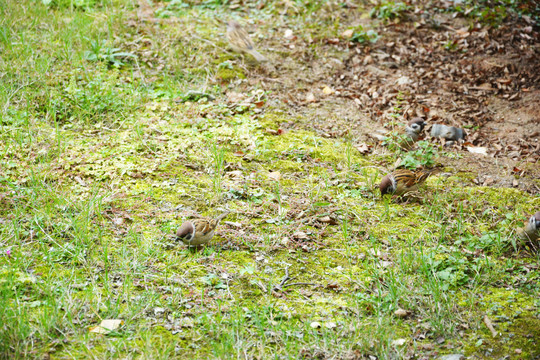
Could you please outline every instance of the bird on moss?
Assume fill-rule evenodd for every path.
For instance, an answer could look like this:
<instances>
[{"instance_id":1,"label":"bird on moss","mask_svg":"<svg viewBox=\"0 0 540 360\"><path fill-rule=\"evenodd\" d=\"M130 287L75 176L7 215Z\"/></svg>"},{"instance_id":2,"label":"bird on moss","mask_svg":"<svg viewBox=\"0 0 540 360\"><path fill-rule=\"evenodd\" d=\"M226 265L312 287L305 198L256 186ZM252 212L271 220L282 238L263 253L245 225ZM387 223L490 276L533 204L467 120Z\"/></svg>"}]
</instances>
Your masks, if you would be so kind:
<instances>
[{"instance_id":1,"label":"bird on moss","mask_svg":"<svg viewBox=\"0 0 540 360\"><path fill-rule=\"evenodd\" d=\"M540 237L540 211L539 211L532 215L527 223L524 228L518 230L518 234L520 238L524 241L537 241Z\"/></svg>"},{"instance_id":2,"label":"bird on moss","mask_svg":"<svg viewBox=\"0 0 540 360\"><path fill-rule=\"evenodd\" d=\"M226 35L229 42L232 48L236 51L242 53L246 53L252 55L257 61L262 62L267 61L267 58L265 57L256 50L255 49L252 41L249 35L241 26L238 22L232 20L227 22L227 30Z\"/></svg>"},{"instance_id":3,"label":"bird on moss","mask_svg":"<svg viewBox=\"0 0 540 360\"><path fill-rule=\"evenodd\" d=\"M406 169L398 169L383 177L379 186L382 197L386 194L393 194L399 196L403 195L409 192L416 191L421 184L434 172L425 170L413 171Z\"/></svg>"},{"instance_id":4,"label":"bird on moss","mask_svg":"<svg viewBox=\"0 0 540 360\"><path fill-rule=\"evenodd\" d=\"M215 230L221 220L228 215L231 211L226 211L214 219L204 217L186 221L179 228L176 233L176 238L189 246L198 246L207 244L214 235Z\"/></svg>"}]
</instances>

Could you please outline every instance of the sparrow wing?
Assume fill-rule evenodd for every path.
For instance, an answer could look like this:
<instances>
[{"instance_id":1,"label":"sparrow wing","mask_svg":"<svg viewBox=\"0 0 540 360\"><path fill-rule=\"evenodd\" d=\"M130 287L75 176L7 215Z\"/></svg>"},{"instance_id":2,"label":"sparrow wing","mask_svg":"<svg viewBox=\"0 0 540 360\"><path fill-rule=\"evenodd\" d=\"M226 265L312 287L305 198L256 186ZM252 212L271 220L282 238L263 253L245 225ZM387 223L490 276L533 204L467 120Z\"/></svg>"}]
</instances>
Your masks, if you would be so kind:
<instances>
[{"instance_id":1,"label":"sparrow wing","mask_svg":"<svg viewBox=\"0 0 540 360\"><path fill-rule=\"evenodd\" d=\"M397 184L402 184L406 187L408 188L414 186L416 183L416 178L415 174L411 171L410 170L402 169L403 170L399 170L394 173L394 177L395 179Z\"/></svg>"},{"instance_id":2,"label":"sparrow wing","mask_svg":"<svg viewBox=\"0 0 540 360\"><path fill-rule=\"evenodd\" d=\"M228 40L233 46L243 50L244 51L253 50L253 43L247 32L242 28L238 25L239 26L232 26L228 29L227 34Z\"/></svg>"},{"instance_id":3,"label":"sparrow wing","mask_svg":"<svg viewBox=\"0 0 540 360\"><path fill-rule=\"evenodd\" d=\"M212 232L215 228L217 224L213 220L205 218L201 218L193 221L194 222L195 230L195 237L203 237L207 235Z\"/></svg>"},{"instance_id":4,"label":"sparrow wing","mask_svg":"<svg viewBox=\"0 0 540 360\"><path fill-rule=\"evenodd\" d=\"M416 181L418 183L422 183L430 176L436 171L432 170L434 171L425 171L421 170L415 173Z\"/></svg>"}]
</instances>

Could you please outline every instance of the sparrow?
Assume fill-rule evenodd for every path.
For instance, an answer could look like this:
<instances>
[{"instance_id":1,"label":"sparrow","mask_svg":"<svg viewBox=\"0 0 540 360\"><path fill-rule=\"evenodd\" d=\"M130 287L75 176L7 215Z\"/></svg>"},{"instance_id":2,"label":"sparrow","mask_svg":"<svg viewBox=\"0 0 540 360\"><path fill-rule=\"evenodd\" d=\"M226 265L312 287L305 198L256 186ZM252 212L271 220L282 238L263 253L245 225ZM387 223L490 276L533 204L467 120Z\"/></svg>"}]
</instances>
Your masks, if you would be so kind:
<instances>
[{"instance_id":1,"label":"sparrow","mask_svg":"<svg viewBox=\"0 0 540 360\"><path fill-rule=\"evenodd\" d=\"M444 125L440 124L434 124L431 129L430 133L432 137L441 137L451 141L455 141L464 140L466 133L463 129Z\"/></svg>"},{"instance_id":2,"label":"sparrow","mask_svg":"<svg viewBox=\"0 0 540 360\"><path fill-rule=\"evenodd\" d=\"M236 51L242 53L247 53L253 56L257 61L261 62L268 61L264 56L254 49L253 43L248 33L242 28L240 24L232 20L227 22L227 30L226 35L229 42L232 48Z\"/></svg>"},{"instance_id":3,"label":"sparrow","mask_svg":"<svg viewBox=\"0 0 540 360\"><path fill-rule=\"evenodd\" d=\"M413 171L405 169L398 169L383 177L379 186L382 197L386 194L394 194L400 196L406 193L417 190L418 186L424 182L434 171L427 171L421 170L417 171Z\"/></svg>"},{"instance_id":4,"label":"sparrow","mask_svg":"<svg viewBox=\"0 0 540 360\"><path fill-rule=\"evenodd\" d=\"M177 240L180 240L185 244L189 246L197 246L207 244L213 236L216 228L220 221L229 214L228 210L214 219L210 218L198 218L184 222L176 232L176 236Z\"/></svg>"},{"instance_id":5,"label":"sparrow","mask_svg":"<svg viewBox=\"0 0 540 360\"><path fill-rule=\"evenodd\" d=\"M398 146L404 150L410 150L414 144L414 143L418 141L421 133L426 125L426 123L423 119L419 117L415 117L409 121L404 129L400 129L392 136L393 140Z\"/></svg>"},{"instance_id":6,"label":"sparrow","mask_svg":"<svg viewBox=\"0 0 540 360\"><path fill-rule=\"evenodd\" d=\"M415 117L409 121L405 129L405 132L410 139L414 142L418 141L419 138L421 133L426 125L426 123L423 119L419 117Z\"/></svg>"},{"instance_id":7,"label":"sparrow","mask_svg":"<svg viewBox=\"0 0 540 360\"><path fill-rule=\"evenodd\" d=\"M524 228L518 230L520 238L524 241L537 241L540 237L540 210L530 217L529 221Z\"/></svg>"}]
</instances>

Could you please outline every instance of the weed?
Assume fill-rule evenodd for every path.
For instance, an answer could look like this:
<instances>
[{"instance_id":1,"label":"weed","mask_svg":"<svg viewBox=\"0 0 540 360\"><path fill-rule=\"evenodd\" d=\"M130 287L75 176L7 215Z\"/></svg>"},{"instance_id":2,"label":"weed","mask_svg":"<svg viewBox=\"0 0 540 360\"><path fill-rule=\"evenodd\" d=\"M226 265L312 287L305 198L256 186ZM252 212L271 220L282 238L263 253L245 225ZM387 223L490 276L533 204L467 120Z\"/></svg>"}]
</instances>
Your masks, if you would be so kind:
<instances>
[{"instance_id":1,"label":"weed","mask_svg":"<svg viewBox=\"0 0 540 360\"><path fill-rule=\"evenodd\" d=\"M362 26L357 26L354 30L353 34L350 40L353 42L356 42L362 44L367 44L374 43L378 40L379 36L377 32L373 30L369 30L365 31Z\"/></svg>"},{"instance_id":2,"label":"weed","mask_svg":"<svg viewBox=\"0 0 540 360\"><path fill-rule=\"evenodd\" d=\"M374 17L385 20L392 20L398 18L403 18L406 11L410 10L410 6L403 2L384 1L374 7L371 11L371 16Z\"/></svg>"},{"instance_id":3,"label":"weed","mask_svg":"<svg viewBox=\"0 0 540 360\"><path fill-rule=\"evenodd\" d=\"M437 148L427 141L420 141L416 143L417 149L406 153L402 160L401 165L406 168L411 169L415 169L419 167L430 168L435 164L435 158L437 155Z\"/></svg>"},{"instance_id":4,"label":"weed","mask_svg":"<svg viewBox=\"0 0 540 360\"><path fill-rule=\"evenodd\" d=\"M83 58L89 61L103 61L107 63L107 64L116 68L119 68L126 64L121 60L127 58L131 58L136 60L136 56L131 53L122 51L118 48L113 48L107 45L107 41L103 40L91 40L86 38L89 42L90 50L84 51Z\"/></svg>"}]
</instances>

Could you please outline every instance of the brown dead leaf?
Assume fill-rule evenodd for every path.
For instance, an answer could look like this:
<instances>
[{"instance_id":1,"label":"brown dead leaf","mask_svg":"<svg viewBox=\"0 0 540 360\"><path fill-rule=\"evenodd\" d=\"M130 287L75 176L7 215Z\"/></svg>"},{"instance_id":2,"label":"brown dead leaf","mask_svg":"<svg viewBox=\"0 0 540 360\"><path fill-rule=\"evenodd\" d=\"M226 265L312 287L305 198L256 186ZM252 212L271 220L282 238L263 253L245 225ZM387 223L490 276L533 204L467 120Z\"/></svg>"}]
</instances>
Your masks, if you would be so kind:
<instances>
[{"instance_id":1,"label":"brown dead leaf","mask_svg":"<svg viewBox=\"0 0 540 360\"><path fill-rule=\"evenodd\" d=\"M371 146L368 145L364 143L361 144L356 146L356 148L360 153L364 155L370 153L371 151Z\"/></svg>"},{"instance_id":2,"label":"brown dead leaf","mask_svg":"<svg viewBox=\"0 0 540 360\"><path fill-rule=\"evenodd\" d=\"M293 234L293 238L299 240L303 240L308 239L308 235L304 232L302 231L298 231Z\"/></svg>"},{"instance_id":3,"label":"brown dead leaf","mask_svg":"<svg viewBox=\"0 0 540 360\"><path fill-rule=\"evenodd\" d=\"M329 216L324 216L317 219L319 222L326 223L331 225L335 225L337 224L336 220L332 218Z\"/></svg>"}]
</instances>

